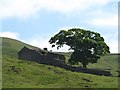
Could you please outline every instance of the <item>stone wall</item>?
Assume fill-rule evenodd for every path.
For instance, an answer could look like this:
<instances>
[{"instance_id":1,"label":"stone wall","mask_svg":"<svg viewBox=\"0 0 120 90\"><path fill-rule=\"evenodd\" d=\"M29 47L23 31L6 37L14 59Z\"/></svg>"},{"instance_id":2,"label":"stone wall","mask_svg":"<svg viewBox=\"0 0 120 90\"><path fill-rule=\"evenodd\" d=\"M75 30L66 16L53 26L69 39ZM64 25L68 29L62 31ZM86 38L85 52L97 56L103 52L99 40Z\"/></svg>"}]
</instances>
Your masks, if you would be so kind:
<instances>
[{"instance_id":1,"label":"stone wall","mask_svg":"<svg viewBox=\"0 0 120 90\"><path fill-rule=\"evenodd\" d=\"M112 76L111 72L107 71L99 70L95 69L97 70L93 69L89 69L81 67L75 67L71 66L61 63L57 66L68 70L70 70L74 72L79 72L91 74L98 75L103 76L101 75L106 76Z\"/></svg>"}]
</instances>

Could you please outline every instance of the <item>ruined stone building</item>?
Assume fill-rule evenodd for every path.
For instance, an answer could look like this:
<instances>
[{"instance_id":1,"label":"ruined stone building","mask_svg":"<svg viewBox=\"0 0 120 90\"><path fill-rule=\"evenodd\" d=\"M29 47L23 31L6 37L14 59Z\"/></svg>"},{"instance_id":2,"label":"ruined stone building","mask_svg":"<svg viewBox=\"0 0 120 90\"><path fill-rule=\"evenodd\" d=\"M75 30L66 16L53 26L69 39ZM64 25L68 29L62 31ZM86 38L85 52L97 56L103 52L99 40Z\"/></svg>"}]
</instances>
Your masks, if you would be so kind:
<instances>
[{"instance_id":1,"label":"ruined stone building","mask_svg":"<svg viewBox=\"0 0 120 90\"><path fill-rule=\"evenodd\" d=\"M18 53L18 58L24 60L29 60L39 63L51 65L57 66L58 64L65 63L65 56L63 55L58 54L51 52L43 50L39 48L31 49L32 48L23 47Z\"/></svg>"}]
</instances>

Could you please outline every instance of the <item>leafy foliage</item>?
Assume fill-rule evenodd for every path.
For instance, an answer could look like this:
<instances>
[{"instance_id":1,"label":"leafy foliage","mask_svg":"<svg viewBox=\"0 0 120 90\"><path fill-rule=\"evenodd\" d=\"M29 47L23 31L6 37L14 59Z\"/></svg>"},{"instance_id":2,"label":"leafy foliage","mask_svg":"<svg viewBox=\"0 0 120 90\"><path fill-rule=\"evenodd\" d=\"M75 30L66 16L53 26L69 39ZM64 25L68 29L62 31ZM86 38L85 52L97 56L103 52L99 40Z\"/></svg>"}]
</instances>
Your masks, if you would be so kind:
<instances>
[{"instance_id":1,"label":"leafy foliage","mask_svg":"<svg viewBox=\"0 0 120 90\"><path fill-rule=\"evenodd\" d=\"M49 40L50 44L52 44L52 47L56 47L54 46L57 45L57 49L61 48L65 44L71 47L69 48L75 51L72 54L70 60L69 58L69 62L72 64L75 64L79 62L83 64L83 68L84 67L90 63L96 63L102 54L103 55L110 53L109 48L105 42L104 43L104 38L98 33L87 30L76 28L72 28L74 29L69 29L68 31L64 30L62 30L57 34Z\"/></svg>"}]
</instances>

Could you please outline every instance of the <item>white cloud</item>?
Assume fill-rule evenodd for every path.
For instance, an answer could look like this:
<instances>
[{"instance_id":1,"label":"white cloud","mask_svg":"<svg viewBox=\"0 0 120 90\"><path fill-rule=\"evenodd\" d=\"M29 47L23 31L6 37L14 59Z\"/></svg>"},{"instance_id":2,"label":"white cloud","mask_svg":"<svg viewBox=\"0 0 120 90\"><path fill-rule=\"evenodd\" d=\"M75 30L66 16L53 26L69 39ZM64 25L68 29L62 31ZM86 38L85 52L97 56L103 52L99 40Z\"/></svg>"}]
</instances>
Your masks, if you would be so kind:
<instances>
[{"instance_id":1,"label":"white cloud","mask_svg":"<svg viewBox=\"0 0 120 90\"><path fill-rule=\"evenodd\" d=\"M107 15L103 17L101 17L93 18L93 19L89 21L89 24L96 26L102 26L102 27L106 26L113 27L117 27L118 25L118 16L116 15L109 15L111 16Z\"/></svg>"},{"instance_id":2,"label":"white cloud","mask_svg":"<svg viewBox=\"0 0 120 90\"><path fill-rule=\"evenodd\" d=\"M110 52L113 53L118 53L118 42L119 41L116 40L108 42L108 44L110 47Z\"/></svg>"},{"instance_id":3,"label":"white cloud","mask_svg":"<svg viewBox=\"0 0 120 90\"><path fill-rule=\"evenodd\" d=\"M25 41L27 43L31 45L36 46L42 48L42 49L46 47L47 48L51 47L50 46L48 42L48 39L43 38L39 37L36 37L29 39Z\"/></svg>"},{"instance_id":4,"label":"white cloud","mask_svg":"<svg viewBox=\"0 0 120 90\"><path fill-rule=\"evenodd\" d=\"M118 32L111 34L107 34L103 35L103 36L105 40L105 41L110 48L110 52L113 53L118 53Z\"/></svg>"},{"instance_id":5,"label":"white cloud","mask_svg":"<svg viewBox=\"0 0 120 90\"><path fill-rule=\"evenodd\" d=\"M27 18L33 15L36 15L40 10L55 11L59 12L63 14L66 14L77 11L79 12L89 9L89 8L97 5L98 6L104 5L112 1L113 0L0 0L0 17L5 18L13 17L22 18Z\"/></svg>"},{"instance_id":6,"label":"white cloud","mask_svg":"<svg viewBox=\"0 0 120 90\"><path fill-rule=\"evenodd\" d=\"M13 32L0 32L0 36L2 37L6 37L14 39L19 39L19 33Z\"/></svg>"},{"instance_id":7,"label":"white cloud","mask_svg":"<svg viewBox=\"0 0 120 90\"><path fill-rule=\"evenodd\" d=\"M57 47L52 48L51 45L51 43L50 45L48 41L50 40L48 38L40 37L35 37L30 39L23 41L31 45L38 47L42 49L44 48L48 48L49 52L51 49L52 51L63 52L67 52L69 48L67 45L63 45L65 46L59 49L55 48Z\"/></svg>"}]
</instances>

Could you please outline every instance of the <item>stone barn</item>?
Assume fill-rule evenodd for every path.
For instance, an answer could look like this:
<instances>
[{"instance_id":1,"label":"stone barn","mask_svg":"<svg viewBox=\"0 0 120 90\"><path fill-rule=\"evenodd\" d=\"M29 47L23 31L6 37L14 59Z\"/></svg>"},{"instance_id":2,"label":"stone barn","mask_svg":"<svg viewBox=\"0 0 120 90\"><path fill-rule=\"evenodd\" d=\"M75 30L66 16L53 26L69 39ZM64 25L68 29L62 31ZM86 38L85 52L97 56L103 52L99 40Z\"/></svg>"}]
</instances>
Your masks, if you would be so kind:
<instances>
[{"instance_id":1,"label":"stone barn","mask_svg":"<svg viewBox=\"0 0 120 90\"><path fill-rule=\"evenodd\" d=\"M47 64L50 65L59 66L59 64L61 64L65 63L65 57L66 56L55 53L43 50L39 48L32 49L32 48L23 47L18 53L18 58L24 60L28 60L33 61L39 63Z\"/></svg>"}]
</instances>

